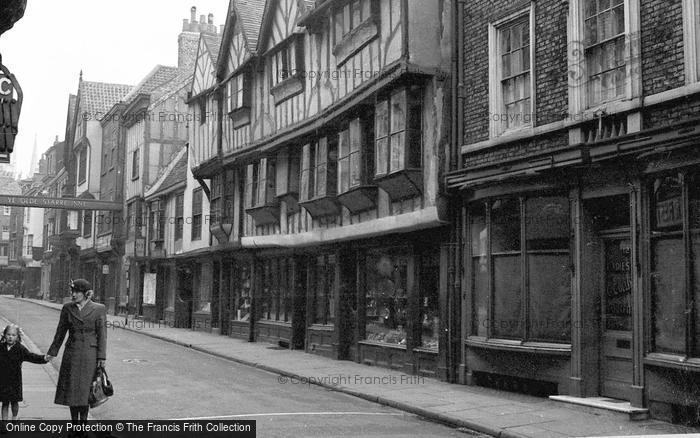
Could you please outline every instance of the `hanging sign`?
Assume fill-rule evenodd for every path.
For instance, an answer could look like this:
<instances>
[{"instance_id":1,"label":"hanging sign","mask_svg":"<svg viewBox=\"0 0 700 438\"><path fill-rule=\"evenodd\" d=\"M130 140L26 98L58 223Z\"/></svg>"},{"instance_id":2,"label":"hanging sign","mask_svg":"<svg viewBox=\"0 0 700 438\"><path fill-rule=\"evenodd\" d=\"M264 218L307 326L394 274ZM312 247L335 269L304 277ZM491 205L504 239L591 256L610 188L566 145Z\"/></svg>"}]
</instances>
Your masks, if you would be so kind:
<instances>
[{"instance_id":1,"label":"hanging sign","mask_svg":"<svg viewBox=\"0 0 700 438\"><path fill-rule=\"evenodd\" d=\"M23 98L23 94L20 86L14 75L10 73L6 67L0 63L0 162L9 162L10 155L13 151L14 147L15 138L18 132L18 123L22 105Z\"/></svg>"}]
</instances>

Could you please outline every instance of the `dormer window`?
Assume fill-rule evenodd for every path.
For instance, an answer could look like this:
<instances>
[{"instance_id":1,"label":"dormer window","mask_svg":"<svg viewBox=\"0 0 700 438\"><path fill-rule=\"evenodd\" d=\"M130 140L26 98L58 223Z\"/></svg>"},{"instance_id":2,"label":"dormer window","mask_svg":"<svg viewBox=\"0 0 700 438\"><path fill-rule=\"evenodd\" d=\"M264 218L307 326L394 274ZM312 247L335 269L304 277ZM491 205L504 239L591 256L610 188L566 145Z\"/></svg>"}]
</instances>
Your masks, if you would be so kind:
<instances>
[{"instance_id":1,"label":"dormer window","mask_svg":"<svg viewBox=\"0 0 700 438\"><path fill-rule=\"evenodd\" d=\"M304 68L304 38L300 35L294 36L283 43L269 56L268 61L270 74L271 92L275 99L275 103L278 104L302 92L304 83L302 79Z\"/></svg>"}]
</instances>

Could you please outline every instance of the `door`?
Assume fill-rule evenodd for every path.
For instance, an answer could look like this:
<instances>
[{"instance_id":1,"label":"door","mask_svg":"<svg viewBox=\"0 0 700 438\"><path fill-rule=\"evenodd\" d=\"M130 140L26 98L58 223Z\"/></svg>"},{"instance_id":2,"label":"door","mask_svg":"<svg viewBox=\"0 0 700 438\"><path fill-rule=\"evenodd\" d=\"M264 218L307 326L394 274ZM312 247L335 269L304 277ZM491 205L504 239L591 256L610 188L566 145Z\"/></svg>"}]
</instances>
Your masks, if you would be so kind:
<instances>
[{"instance_id":1,"label":"door","mask_svg":"<svg viewBox=\"0 0 700 438\"><path fill-rule=\"evenodd\" d=\"M632 313L631 242L629 233L603 237L603 278L601 302L602 343L601 356L601 396L629 400L633 374L632 351Z\"/></svg>"}]
</instances>

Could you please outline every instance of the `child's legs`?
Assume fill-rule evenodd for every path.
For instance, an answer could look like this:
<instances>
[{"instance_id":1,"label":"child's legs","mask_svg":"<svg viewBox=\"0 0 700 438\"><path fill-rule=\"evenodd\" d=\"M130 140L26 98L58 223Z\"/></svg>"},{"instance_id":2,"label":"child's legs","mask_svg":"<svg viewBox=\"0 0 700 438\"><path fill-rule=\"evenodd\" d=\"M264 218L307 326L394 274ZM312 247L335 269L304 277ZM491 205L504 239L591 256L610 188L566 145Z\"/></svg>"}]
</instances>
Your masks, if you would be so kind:
<instances>
[{"instance_id":1,"label":"child's legs","mask_svg":"<svg viewBox=\"0 0 700 438\"><path fill-rule=\"evenodd\" d=\"M17 419L19 411L19 402L12 402L11 404L13 419Z\"/></svg>"}]
</instances>

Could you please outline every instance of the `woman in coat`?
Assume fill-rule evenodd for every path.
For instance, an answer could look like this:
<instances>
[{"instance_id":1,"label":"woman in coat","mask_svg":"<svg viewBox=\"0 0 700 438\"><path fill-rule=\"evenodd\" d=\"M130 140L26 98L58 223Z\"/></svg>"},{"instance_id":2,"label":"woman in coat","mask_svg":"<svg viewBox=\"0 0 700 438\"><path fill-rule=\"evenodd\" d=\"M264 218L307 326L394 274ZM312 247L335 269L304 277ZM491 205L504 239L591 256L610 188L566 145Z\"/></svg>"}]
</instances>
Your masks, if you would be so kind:
<instances>
[{"instance_id":1,"label":"woman in coat","mask_svg":"<svg viewBox=\"0 0 700 438\"><path fill-rule=\"evenodd\" d=\"M104 305L92 302L92 287L88 281L83 279L71 281L71 294L72 302L64 305L62 309L54 340L47 353L48 357L56 357L67 332L69 334L62 359L54 403L62 405L66 405L70 407L72 421L86 421L89 409L88 400L91 383L94 377L97 366L104 366L106 359L106 310Z\"/></svg>"}]
</instances>

